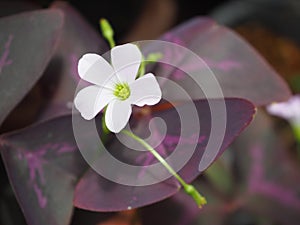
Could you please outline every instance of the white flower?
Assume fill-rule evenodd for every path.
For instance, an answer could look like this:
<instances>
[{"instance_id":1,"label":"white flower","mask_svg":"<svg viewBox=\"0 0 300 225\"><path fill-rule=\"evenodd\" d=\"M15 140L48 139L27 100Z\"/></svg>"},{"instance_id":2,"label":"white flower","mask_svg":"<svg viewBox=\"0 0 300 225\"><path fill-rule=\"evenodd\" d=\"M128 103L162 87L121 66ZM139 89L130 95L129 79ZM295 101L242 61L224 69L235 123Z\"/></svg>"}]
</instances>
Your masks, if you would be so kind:
<instances>
[{"instance_id":1,"label":"white flower","mask_svg":"<svg viewBox=\"0 0 300 225\"><path fill-rule=\"evenodd\" d=\"M300 125L300 95L294 95L296 96L292 96L288 101L280 103L274 103L268 106L267 109L268 112L273 115L281 117L287 120L291 123L291 125L299 127Z\"/></svg>"},{"instance_id":2,"label":"white flower","mask_svg":"<svg viewBox=\"0 0 300 225\"><path fill-rule=\"evenodd\" d=\"M125 127L129 120L132 110L132 105L142 106L147 105L155 105L160 101L162 94L158 83L153 74L149 73L135 80L142 59L142 55L138 47L132 44L125 44L111 48L111 56L112 66L102 57L96 54L89 53L84 55L79 61L78 66L78 70L80 77L84 80L94 84L80 90L74 100L75 107L78 109L84 119L89 120L93 119L107 104L108 106L105 115L105 120L107 128L114 133L118 133Z\"/></svg>"}]
</instances>

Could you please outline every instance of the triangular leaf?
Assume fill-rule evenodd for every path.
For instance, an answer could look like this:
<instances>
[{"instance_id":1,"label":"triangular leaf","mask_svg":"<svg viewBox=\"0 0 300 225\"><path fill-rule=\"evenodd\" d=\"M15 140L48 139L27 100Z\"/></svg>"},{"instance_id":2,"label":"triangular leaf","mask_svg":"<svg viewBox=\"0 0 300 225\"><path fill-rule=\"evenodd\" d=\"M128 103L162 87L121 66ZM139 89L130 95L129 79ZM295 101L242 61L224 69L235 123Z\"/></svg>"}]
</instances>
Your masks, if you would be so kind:
<instances>
[{"instance_id":1,"label":"triangular leaf","mask_svg":"<svg viewBox=\"0 0 300 225\"><path fill-rule=\"evenodd\" d=\"M288 99L290 92L288 86L257 52L237 34L232 31L228 28L222 26L207 18L195 18L175 28L161 37L162 40L171 42L186 47L201 57L214 74L222 89L225 97L235 97L248 99L257 106L267 104L276 101L282 101ZM201 74L204 66L200 63L196 64L185 56L176 51L176 47L175 50L170 52L170 48L166 51L162 50L163 55L173 62L180 66L179 69L171 69L166 66L160 66L157 71L158 75L167 77L173 80L187 90L194 99L205 98L204 94L199 88L195 82L182 71L185 71L196 74ZM205 80L201 81L205 84Z\"/></svg>"},{"instance_id":2,"label":"triangular leaf","mask_svg":"<svg viewBox=\"0 0 300 225\"><path fill-rule=\"evenodd\" d=\"M260 112L253 123L247 130L238 140L235 145L236 148L242 148L242 151L237 151L238 155L238 164L240 173L248 195L246 198L246 206L249 210L258 214L262 214L275 221L279 221L285 225L288 220L290 224L297 224L299 220L300 208L300 202L299 193L300 187L299 183L300 175L300 167L297 158L293 157L279 135L274 132L274 123L262 112Z\"/></svg>"},{"instance_id":3,"label":"triangular leaf","mask_svg":"<svg viewBox=\"0 0 300 225\"><path fill-rule=\"evenodd\" d=\"M134 186L126 185L109 180L91 169L81 179L76 188L74 203L76 207L96 211L117 211L144 206L164 199L174 194L178 191L180 186L172 176L163 182L154 183L150 185L138 186ZM193 149L194 144L196 148L191 157L183 166L179 173L187 182L190 182L200 174L199 167L200 163L204 158L209 159L208 155L213 153L206 151L211 133L212 120L210 106L221 106L222 100L210 100L210 105L204 100L194 102L196 107L200 124L200 134L196 136L193 133L197 125L195 118L189 117L187 125L190 129L185 131L184 136L181 136L180 118L178 118L177 110L172 109L155 112L151 116L160 118L165 122L168 129L166 135L160 133L160 130L152 130L155 134L154 139L156 140L163 137L162 143L155 148L165 157L173 153L175 146L177 156L181 158L185 158L189 151ZM144 166L153 164L157 162L149 152L142 152L134 151L127 147L116 139L108 146L109 152L116 158L124 163L137 165L141 167L138 171L132 169L130 174L123 169L119 169L116 164L112 164L105 155L101 155L97 158L94 158L95 152L91 152L95 142L87 141L91 138L95 138L91 134L81 130L81 132L87 136L86 147L94 160L93 168L97 168L101 167L102 171L110 171L109 175L117 178L119 182L128 182L132 180L138 183L146 178L160 179L166 172L163 168L153 175L152 170ZM217 157L223 152L234 139L248 124L252 119L254 112L253 105L244 100L234 99L226 99L225 103L227 111L227 119L225 135L220 147ZM145 135L145 130L148 130L149 119L144 118L138 123L133 132L141 136ZM178 108L185 113L191 103L186 103ZM152 126L159 127L161 120L152 123ZM170 165L176 165L176 156L174 161L170 161ZM210 160L207 166L213 162ZM214 137L215 143L218 139Z\"/></svg>"},{"instance_id":4,"label":"triangular leaf","mask_svg":"<svg viewBox=\"0 0 300 225\"><path fill-rule=\"evenodd\" d=\"M2 136L0 140L2 157L6 167L13 189L22 208L28 224L33 225L47 224L58 225L67 225L70 219L73 207L72 203L74 187L79 175L85 170L86 165L78 151L76 146L71 127L71 117L61 117L59 119L39 125L34 126L18 132ZM57 132L57 129L62 130L66 132Z\"/></svg>"},{"instance_id":5,"label":"triangular leaf","mask_svg":"<svg viewBox=\"0 0 300 225\"><path fill-rule=\"evenodd\" d=\"M0 37L0 93L1 97L0 108L0 123L4 122L3 121L10 112L22 99L37 81L39 79L47 65L54 51L55 45L56 42L63 23L63 14L58 10L40 10L2 18L0 20L0 28L1 32Z\"/></svg>"}]
</instances>

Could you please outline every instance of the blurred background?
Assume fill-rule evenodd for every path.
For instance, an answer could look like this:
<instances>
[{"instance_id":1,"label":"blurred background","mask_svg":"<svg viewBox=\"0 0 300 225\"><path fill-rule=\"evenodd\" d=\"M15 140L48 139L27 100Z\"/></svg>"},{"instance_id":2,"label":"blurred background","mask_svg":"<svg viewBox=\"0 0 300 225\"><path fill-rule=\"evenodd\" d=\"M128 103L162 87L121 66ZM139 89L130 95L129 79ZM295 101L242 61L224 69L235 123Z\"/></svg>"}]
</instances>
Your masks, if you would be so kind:
<instances>
[{"instance_id":1,"label":"blurred background","mask_svg":"<svg viewBox=\"0 0 300 225\"><path fill-rule=\"evenodd\" d=\"M106 0L96 1L88 0L84 1L76 0L67 1L76 8L89 22L95 29L99 30L99 18L105 17L112 23L115 30L115 37L118 43L124 42L157 38L165 32L175 26L196 16L210 16L218 22L231 27L239 33L246 39L274 66L277 71L285 77L296 91L300 90L298 77L291 77L300 71L299 64L300 56L297 45L300 41L299 20L300 22L300 4L298 0L214 0L207 1L185 0L133 0L119 1ZM34 8L47 7L55 1L47 0L0 0L1 16L13 14L22 11L31 10Z\"/></svg>"},{"instance_id":2,"label":"blurred background","mask_svg":"<svg viewBox=\"0 0 300 225\"><path fill-rule=\"evenodd\" d=\"M291 128L287 122L281 119L269 116L264 109L259 109L259 114L251 126L215 164L202 176L195 183L206 197L210 203L203 211L194 213L184 198L180 195L168 200L146 207L140 211L136 210L114 214L101 214L76 210L73 220L73 224L99 224L103 225L114 224L118 225L129 224L182 225L186 224L231 225L279 225L283 224L295 225L300 224L300 200L299 159L297 155L297 143L293 136ZM219 23L230 27L251 43L288 83L294 94L300 93L300 0L205 0L103 0L99 1L85 0L69 0L68 2L80 12L97 31L99 30L98 20L103 17L108 19L114 27L116 39L118 43L157 38L165 32L179 24L197 16L210 16ZM21 212L15 200L10 188L2 188L9 185L3 165L1 164L0 176L2 187L0 202L0 225L10 225L7 215L13 212L16 217L14 224L24 224ZM47 8L53 1L47 0L12 0L8 1L0 0L0 16L4 16L41 7ZM275 183L271 184L266 182L265 186L260 186L260 192L250 193L249 186L251 182L249 168L253 165L264 167L266 178L272 178ZM31 116L33 99L38 102L43 100L36 95L40 91L38 85L24 100L15 111L15 115L19 115L18 110L27 111L27 115ZM4 123L1 132L15 129L26 125L26 119L12 115ZM251 155L257 149L263 149L261 155L265 162L260 165Z\"/></svg>"}]
</instances>

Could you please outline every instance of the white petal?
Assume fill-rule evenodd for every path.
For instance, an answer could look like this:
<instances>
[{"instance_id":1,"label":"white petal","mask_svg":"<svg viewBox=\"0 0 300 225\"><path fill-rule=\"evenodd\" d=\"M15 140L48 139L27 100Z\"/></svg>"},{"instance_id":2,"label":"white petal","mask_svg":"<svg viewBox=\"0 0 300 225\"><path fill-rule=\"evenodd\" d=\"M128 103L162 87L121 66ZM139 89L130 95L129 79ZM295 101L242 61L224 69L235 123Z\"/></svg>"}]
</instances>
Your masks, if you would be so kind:
<instances>
[{"instance_id":1,"label":"white petal","mask_svg":"<svg viewBox=\"0 0 300 225\"><path fill-rule=\"evenodd\" d=\"M115 133L118 133L125 127L129 120L130 116L132 112L132 108L129 102L127 101L113 100L115 101L110 102L107 108L105 115L105 120L107 128L111 131Z\"/></svg>"},{"instance_id":2,"label":"white petal","mask_svg":"<svg viewBox=\"0 0 300 225\"><path fill-rule=\"evenodd\" d=\"M129 98L128 101L133 104L140 106L149 105L154 105L158 103L161 100L162 94L161 90L157 81L154 75L150 73L149 73L136 80L132 83L130 85L130 89L131 93Z\"/></svg>"},{"instance_id":3,"label":"white petal","mask_svg":"<svg viewBox=\"0 0 300 225\"><path fill-rule=\"evenodd\" d=\"M74 100L74 104L75 106L81 114L84 119L89 120L93 119L107 104L115 98L113 94L110 90L104 89L98 86L94 85L84 88L79 91Z\"/></svg>"},{"instance_id":4,"label":"white petal","mask_svg":"<svg viewBox=\"0 0 300 225\"><path fill-rule=\"evenodd\" d=\"M267 105L267 110L270 114L281 117L288 120L293 124L291 125L299 126L300 124L300 95L297 95L293 96L287 101L286 102L274 103L268 106Z\"/></svg>"},{"instance_id":5,"label":"white petal","mask_svg":"<svg viewBox=\"0 0 300 225\"><path fill-rule=\"evenodd\" d=\"M283 102L285 103L272 103L271 105L267 106L267 110L270 114L281 117L287 119L288 119L292 118L294 113L293 110L288 107L287 103Z\"/></svg>"},{"instance_id":6,"label":"white petal","mask_svg":"<svg viewBox=\"0 0 300 225\"><path fill-rule=\"evenodd\" d=\"M96 84L100 86L104 86L104 82L114 73L114 71L111 65L102 57L96 54L90 53L83 55L83 57L79 60L78 65L78 71L79 75L82 79L91 83Z\"/></svg>"},{"instance_id":7,"label":"white petal","mask_svg":"<svg viewBox=\"0 0 300 225\"><path fill-rule=\"evenodd\" d=\"M142 59L142 55L139 49L136 45L132 44L123 44L125 45L121 45L114 47L111 51L111 55L112 65L117 73L119 78L121 82L125 82L129 83L129 84L135 80L140 64Z\"/></svg>"}]
</instances>

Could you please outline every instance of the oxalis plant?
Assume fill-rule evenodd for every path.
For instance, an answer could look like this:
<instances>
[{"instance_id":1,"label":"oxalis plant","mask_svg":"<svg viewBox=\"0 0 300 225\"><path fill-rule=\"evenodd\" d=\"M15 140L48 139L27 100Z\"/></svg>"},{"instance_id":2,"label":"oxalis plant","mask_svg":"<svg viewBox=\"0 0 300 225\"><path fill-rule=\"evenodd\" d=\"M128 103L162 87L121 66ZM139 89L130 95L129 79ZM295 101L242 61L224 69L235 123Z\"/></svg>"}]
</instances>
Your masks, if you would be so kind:
<instances>
[{"instance_id":1,"label":"oxalis plant","mask_svg":"<svg viewBox=\"0 0 300 225\"><path fill-rule=\"evenodd\" d=\"M195 18L162 35L158 41L145 41L115 45L113 31L105 19L101 21L102 33L111 48L68 3L54 2L49 9L31 11L0 18L0 89L1 95L0 110L0 122L7 121L12 114L22 112L22 108L16 107L36 83L46 92L47 100L41 104L33 117L21 129L3 133L0 140L2 157L12 188L28 224L54 224L65 225L71 223L74 207L96 212L114 212L139 208L168 198L183 190L188 196L188 207L209 207L210 201L200 194L201 186L196 189L192 182L220 156L253 119L256 107L288 99L290 95L288 87L276 73L247 43L230 30L207 18Z\"/></svg>"},{"instance_id":2,"label":"oxalis plant","mask_svg":"<svg viewBox=\"0 0 300 225\"><path fill-rule=\"evenodd\" d=\"M116 46L113 36L114 32L107 20L103 19L100 22L103 35L109 42L111 48L111 56L112 66L107 63L107 61L97 54L86 54L79 60L78 67L78 71L81 78L95 85L83 89L78 93L74 100L75 107L80 111L82 117L88 120L92 119L105 107L102 117L102 131L107 135L108 132L118 133L121 132L142 145L175 177L182 186L187 194L191 195L197 205L201 208L206 202L205 198L195 189L193 185L187 184L155 149L144 140L135 134L128 130L124 129L129 120L132 110L132 104L141 107L145 105L155 105L161 100L162 94L158 83L154 75L151 73L144 74L146 64L141 62L143 57L138 47L133 44L127 44ZM155 61L155 53L149 56ZM131 210L131 205L127 207Z\"/></svg>"}]
</instances>

